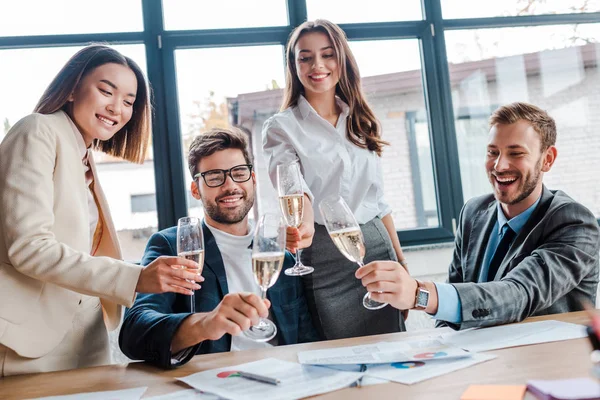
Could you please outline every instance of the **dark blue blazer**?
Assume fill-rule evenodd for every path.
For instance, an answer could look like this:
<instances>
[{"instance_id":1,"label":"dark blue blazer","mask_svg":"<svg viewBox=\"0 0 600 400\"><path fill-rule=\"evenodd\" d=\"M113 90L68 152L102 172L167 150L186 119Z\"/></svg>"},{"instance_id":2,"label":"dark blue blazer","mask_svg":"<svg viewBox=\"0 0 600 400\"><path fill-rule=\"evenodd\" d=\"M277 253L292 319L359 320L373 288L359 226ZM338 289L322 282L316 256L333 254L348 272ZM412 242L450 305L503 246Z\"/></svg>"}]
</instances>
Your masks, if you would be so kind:
<instances>
[{"instance_id":1,"label":"dark blue blazer","mask_svg":"<svg viewBox=\"0 0 600 400\"><path fill-rule=\"evenodd\" d=\"M172 365L171 342L179 326L190 314L190 296L172 293L162 294L139 294L132 308L126 310L119 338L119 345L124 354L132 359L143 360L164 368L182 365L195 355L230 351L231 335L227 334L220 339L213 341L207 340L195 346L191 352L178 364ZM317 341L318 335L312 323L300 279L281 273L275 285L268 290L267 296L271 303L271 313L278 330L278 344L283 345ZM216 308L228 291L227 280L222 257L211 231L203 224L205 247L205 260L202 274L205 279L200 290L195 292L195 302L196 312L209 312ZM176 256L176 226L154 234L148 242L142 262L145 266L160 256ZM293 257L287 252L283 268L293 265Z\"/></svg>"}]
</instances>

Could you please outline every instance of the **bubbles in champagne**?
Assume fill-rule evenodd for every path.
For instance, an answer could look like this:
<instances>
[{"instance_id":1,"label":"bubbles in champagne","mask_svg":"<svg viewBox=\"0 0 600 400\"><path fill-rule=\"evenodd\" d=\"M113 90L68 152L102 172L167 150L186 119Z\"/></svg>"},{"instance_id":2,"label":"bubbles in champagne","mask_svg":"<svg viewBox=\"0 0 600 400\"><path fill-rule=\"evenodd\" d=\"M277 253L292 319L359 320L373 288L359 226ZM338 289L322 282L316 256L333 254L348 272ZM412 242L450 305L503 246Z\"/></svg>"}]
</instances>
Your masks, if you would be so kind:
<instances>
[{"instance_id":1,"label":"bubbles in champagne","mask_svg":"<svg viewBox=\"0 0 600 400\"><path fill-rule=\"evenodd\" d=\"M202 271L204 260L204 250L193 250L195 251L182 252L178 253L178 257L184 258L195 262L199 265L199 269L198 273L201 273ZM185 267L184 267L183 269L189 269Z\"/></svg>"},{"instance_id":2,"label":"bubbles in champagne","mask_svg":"<svg viewBox=\"0 0 600 400\"><path fill-rule=\"evenodd\" d=\"M352 228L347 228L330 232L330 236L337 247L343 255L351 261L356 262L362 262L365 255L366 250L361 230L359 228L351 227Z\"/></svg>"},{"instance_id":3,"label":"bubbles in champagne","mask_svg":"<svg viewBox=\"0 0 600 400\"><path fill-rule=\"evenodd\" d=\"M293 195L288 195L279 197L280 206L282 213L287 225L291 227L297 227L301 224L303 216L304 194L295 194Z\"/></svg>"},{"instance_id":4,"label":"bubbles in champagne","mask_svg":"<svg viewBox=\"0 0 600 400\"><path fill-rule=\"evenodd\" d=\"M265 252L263 253L257 253L252 255L253 274L258 285L265 290L270 287L276 282L282 267L284 258L284 252Z\"/></svg>"}]
</instances>

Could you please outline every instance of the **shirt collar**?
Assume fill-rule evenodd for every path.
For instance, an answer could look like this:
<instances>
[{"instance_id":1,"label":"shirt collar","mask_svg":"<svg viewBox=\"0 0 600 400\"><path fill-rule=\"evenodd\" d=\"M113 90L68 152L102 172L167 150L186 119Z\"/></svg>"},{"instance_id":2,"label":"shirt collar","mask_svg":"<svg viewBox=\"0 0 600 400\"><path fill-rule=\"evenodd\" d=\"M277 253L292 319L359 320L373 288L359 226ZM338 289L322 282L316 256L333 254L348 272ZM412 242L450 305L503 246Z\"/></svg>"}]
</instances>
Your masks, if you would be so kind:
<instances>
[{"instance_id":1,"label":"shirt collar","mask_svg":"<svg viewBox=\"0 0 600 400\"><path fill-rule=\"evenodd\" d=\"M85 146L85 143L83 139L83 135L80 132L77 127L67 113L67 116L76 140L79 153L81 158L84 163L86 163L88 158L88 152L89 148Z\"/></svg>"},{"instance_id":2,"label":"shirt collar","mask_svg":"<svg viewBox=\"0 0 600 400\"><path fill-rule=\"evenodd\" d=\"M303 95L299 95L298 101L297 102L297 106L303 119L305 119L309 116L311 112L317 114L318 114ZM335 99L337 105L341 111L340 118L346 118L349 114L349 106L342 100L336 96Z\"/></svg>"},{"instance_id":3,"label":"shirt collar","mask_svg":"<svg viewBox=\"0 0 600 400\"><path fill-rule=\"evenodd\" d=\"M504 225L508 224L511 229L518 235L526 223L533 212L539 203L541 199L541 194L540 196L533 205L518 215L509 220L506 217L503 212L499 201L497 205L498 234L501 235Z\"/></svg>"}]
</instances>

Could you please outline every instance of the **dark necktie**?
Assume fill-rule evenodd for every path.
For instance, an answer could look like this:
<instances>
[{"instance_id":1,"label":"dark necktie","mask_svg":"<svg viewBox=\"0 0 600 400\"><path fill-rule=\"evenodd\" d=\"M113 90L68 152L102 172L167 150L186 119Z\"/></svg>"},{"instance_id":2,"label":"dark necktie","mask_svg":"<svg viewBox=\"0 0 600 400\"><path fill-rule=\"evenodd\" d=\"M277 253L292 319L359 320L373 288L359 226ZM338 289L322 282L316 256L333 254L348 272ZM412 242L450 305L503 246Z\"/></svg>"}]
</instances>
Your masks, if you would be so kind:
<instances>
[{"instance_id":1,"label":"dark necktie","mask_svg":"<svg viewBox=\"0 0 600 400\"><path fill-rule=\"evenodd\" d=\"M505 232L497 247L493 257L490 262L488 270L487 281L493 281L496 274L510 247L510 246L516 235L516 234L508 225Z\"/></svg>"}]
</instances>

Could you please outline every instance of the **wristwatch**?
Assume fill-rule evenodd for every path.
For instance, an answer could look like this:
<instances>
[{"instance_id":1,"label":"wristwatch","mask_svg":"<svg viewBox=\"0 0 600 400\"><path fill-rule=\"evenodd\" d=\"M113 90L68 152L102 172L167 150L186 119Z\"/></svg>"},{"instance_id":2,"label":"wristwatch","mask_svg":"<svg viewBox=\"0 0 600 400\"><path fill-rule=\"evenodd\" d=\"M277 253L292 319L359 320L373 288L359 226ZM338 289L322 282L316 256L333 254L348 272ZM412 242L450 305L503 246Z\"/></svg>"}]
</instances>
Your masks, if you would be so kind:
<instances>
[{"instance_id":1,"label":"wristwatch","mask_svg":"<svg viewBox=\"0 0 600 400\"><path fill-rule=\"evenodd\" d=\"M414 309L419 310L424 310L428 307L430 292L426 288L424 284L418 280L415 280L417 284L417 288L415 298L415 302Z\"/></svg>"}]
</instances>

